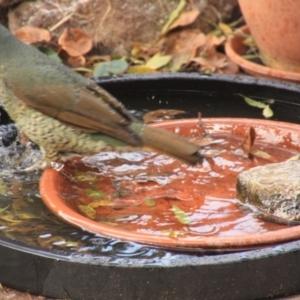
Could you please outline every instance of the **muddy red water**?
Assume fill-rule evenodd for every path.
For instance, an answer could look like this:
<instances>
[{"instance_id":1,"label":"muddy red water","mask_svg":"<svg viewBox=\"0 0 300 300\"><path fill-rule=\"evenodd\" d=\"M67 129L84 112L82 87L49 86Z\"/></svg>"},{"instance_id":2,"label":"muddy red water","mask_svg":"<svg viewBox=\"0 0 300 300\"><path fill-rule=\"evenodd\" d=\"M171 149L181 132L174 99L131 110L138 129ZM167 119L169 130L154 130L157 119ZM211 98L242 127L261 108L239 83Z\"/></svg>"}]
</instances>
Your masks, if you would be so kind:
<instances>
[{"instance_id":1,"label":"muddy red water","mask_svg":"<svg viewBox=\"0 0 300 300\"><path fill-rule=\"evenodd\" d=\"M201 164L192 166L164 154L145 150L118 152L108 151L82 161L75 160L66 164L62 172L69 180L71 184L63 189L64 200L78 212L95 221L124 230L172 237L215 236L232 236L271 231L286 228L286 226L267 222L259 219L253 214L242 209L236 198L236 180L239 173L252 167L266 164L272 161L283 161L291 157L298 151L297 146L289 147L283 142L276 145L264 141L260 136L251 148L270 155L268 159L251 155L247 157L240 147L247 134L248 127L244 125L230 132L222 130L210 130L208 145L204 146L205 155L213 157L204 158ZM171 126L171 130L189 136L197 142L202 143L203 132L201 128L189 127L183 130L181 126L175 128ZM273 139L269 135L267 139Z\"/></svg>"}]
</instances>

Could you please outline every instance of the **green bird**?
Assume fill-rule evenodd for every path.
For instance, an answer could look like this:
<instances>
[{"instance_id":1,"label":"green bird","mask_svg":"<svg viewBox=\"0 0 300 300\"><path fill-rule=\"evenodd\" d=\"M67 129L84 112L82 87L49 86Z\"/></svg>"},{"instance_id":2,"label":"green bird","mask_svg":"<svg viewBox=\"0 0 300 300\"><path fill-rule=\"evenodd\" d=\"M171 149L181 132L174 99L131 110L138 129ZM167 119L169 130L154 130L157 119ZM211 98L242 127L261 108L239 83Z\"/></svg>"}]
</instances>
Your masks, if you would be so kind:
<instances>
[{"instance_id":1,"label":"green bird","mask_svg":"<svg viewBox=\"0 0 300 300\"><path fill-rule=\"evenodd\" d=\"M151 127L134 118L118 100L91 80L80 75L62 64L48 57L33 47L25 44L17 39L4 27L0 25L0 100L9 115L23 133L32 141L38 145L43 155L43 162L42 167L51 167L54 162L64 161L75 155L87 156L122 146L132 146L139 147L146 145L187 161L193 163L201 160L200 146L169 132Z\"/></svg>"}]
</instances>

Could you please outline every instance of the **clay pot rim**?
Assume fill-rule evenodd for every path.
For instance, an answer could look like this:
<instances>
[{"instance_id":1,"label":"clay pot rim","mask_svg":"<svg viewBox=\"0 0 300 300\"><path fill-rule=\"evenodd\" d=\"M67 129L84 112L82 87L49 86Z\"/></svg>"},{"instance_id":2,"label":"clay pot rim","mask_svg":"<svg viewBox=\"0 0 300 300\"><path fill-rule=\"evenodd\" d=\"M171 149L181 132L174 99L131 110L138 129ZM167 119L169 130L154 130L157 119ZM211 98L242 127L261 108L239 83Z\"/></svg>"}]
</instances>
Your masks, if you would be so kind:
<instances>
[{"instance_id":1,"label":"clay pot rim","mask_svg":"<svg viewBox=\"0 0 300 300\"><path fill-rule=\"evenodd\" d=\"M250 34L250 30L248 26L244 26L236 30L236 34L230 38L228 40L225 45L225 51L227 55L231 60L237 64L247 73L251 75L283 80L295 82L300 82L300 73L284 71L284 70L273 69L269 67L255 63L245 59L241 56L243 52L246 47L242 44L243 38L242 34Z\"/></svg>"},{"instance_id":2,"label":"clay pot rim","mask_svg":"<svg viewBox=\"0 0 300 300\"><path fill-rule=\"evenodd\" d=\"M40 194L46 206L56 215L65 221L82 229L90 232L116 238L149 244L153 244L166 247L189 247L211 249L240 249L244 247L250 248L254 248L258 246L268 246L283 242L291 241L300 238L300 226L296 226L269 232L223 237L208 237L204 236L194 237L190 237L180 236L176 239L165 236L153 235L145 233L131 232L96 222L78 213L69 207L60 196L58 191L59 185L63 185L66 180L63 175L53 169L46 169L43 173L40 180ZM268 128L272 127L300 132L300 125L285 122L257 119L233 118L207 118L203 119L205 123L213 123L217 122L226 125L236 125L243 124L249 126L264 126ZM177 120L154 124L155 127L184 124L195 125L199 123L198 119L188 119L184 120Z\"/></svg>"}]
</instances>

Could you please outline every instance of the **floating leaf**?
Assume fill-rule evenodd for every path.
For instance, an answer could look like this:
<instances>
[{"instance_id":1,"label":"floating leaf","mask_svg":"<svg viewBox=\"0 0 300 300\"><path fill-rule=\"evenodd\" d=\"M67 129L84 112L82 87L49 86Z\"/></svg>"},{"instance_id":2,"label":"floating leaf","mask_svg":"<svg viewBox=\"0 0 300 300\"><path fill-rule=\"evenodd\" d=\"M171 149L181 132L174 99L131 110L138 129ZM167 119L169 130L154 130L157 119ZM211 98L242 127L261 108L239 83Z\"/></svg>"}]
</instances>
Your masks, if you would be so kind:
<instances>
[{"instance_id":1,"label":"floating leaf","mask_svg":"<svg viewBox=\"0 0 300 300\"><path fill-rule=\"evenodd\" d=\"M191 223L191 220L189 215L184 211L176 205L172 205L172 207L171 209L174 213L176 217L180 223L186 225Z\"/></svg>"},{"instance_id":2,"label":"floating leaf","mask_svg":"<svg viewBox=\"0 0 300 300\"><path fill-rule=\"evenodd\" d=\"M115 206L115 203L112 201L108 199L103 199L105 200L101 200L89 203L88 206L91 206L89 207L95 208L103 206Z\"/></svg>"},{"instance_id":3,"label":"floating leaf","mask_svg":"<svg viewBox=\"0 0 300 300\"><path fill-rule=\"evenodd\" d=\"M105 192L89 189L86 190L86 195L89 197L97 199L102 198L108 197L107 196L107 194Z\"/></svg>"},{"instance_id":4,"label":"floating leaf","mask_svg":"<svg viewBox=\"0 0 300 300\"><path fill-rule=\"evenodd\" d=\"M128 64L125 60L121 59L117 59L119 60L114 60L107 62L100 62L94 70L93 75L95 77L109 76L113 74L119 74L123 73L127 70L128 66Z\"/></svg>"},{"instance_id":5,"label":"floating leaf","mask_svg":"<svg viewBox=\"0 0 300 300\"><path fill-rule=\"evenodd\" d=\"M293 160L299 160L300 158L300 153L297 154L288 159L288 161Z\"/></svg>"},{"instance_id":6,"label":"floating leaf","mask_svg":"<svg viewBox=\"0 0 300 300\"><path fill-rule=\"evenodd\" d=\"M150 198L146 198L144 202L147 206L152 207L156 206L156 201L155 203L154 199Z\"/></svg>"},{"instance_id":7,"label":"floating leaf","mask_svg":"<svg viewBox=\"0 0 300 300\"><path fill-rule=\"evenodd\" d=\"M18 224L23 222L22 221L18 219L15 215L9 214L7 215L0 215L0 219L10 223Z\"/></svg>"},{"instance_id":8,"label":"floating leaf","mask_svg":"<svg viewBox=\"0 0 300 300\"><path fill-rule=\"evenodd\" d=\"M266 118L271 118L273 116L273 112L271 108L270 109L270 105L266 105L266 106L263 110L263 116Z\"/></svg>"},{"instance_id":9,"label":"floating leaf","mask_svg":"<svg viewBox=\"0 0 300 300\"><path fill-rule=\"evenodd\" d=\"M79 210L86 216L91 219L95 219L96 215L96 210L93 208L87 205L78 205Z\"/></svg>"},{"instance_id":10,"label":"floating leaf","mask_svg":"<svg viewBox=\"0 0 300 300\"><path fill-rule=\"evenodd\" d=\"M178 236L182 235L186 235L188 233L184 231L174 230L161 230L160 232L162 235L177 239L178 237Z\"/></svg>"},{"instance_id":11,"label":"floating leaf","mask_svg":"<svg viewBox=\"0 0 300 300\"><path fill-rule=\"evenodd\" d=\"M267 105L264 103L253 99L245 96L241 95L244 99L247 104L251 106L264 109Z\"/></svg>"},{"instance_id":12,"label":"floating leaf","mask_svg":"<svg viewBox=\"0 0 300 300\"><path fill-rule=\"evenodd\" d=\"M166 65L171 61L172 57L171 55L162 55L159 53L156 54L148 60L145 66L151 69L157 70Z\"/></svg>"},{"instance_id":13,"label":"floating leaf","mask_svg":"<svg viewBox=\"0 0 300 300\"><path fill-rule=\"evenodd\" d=\"M97 180L97 176L93 174L81 172L77 172L75 175L77 180L80 181L95 181Z\"/></svg>"},{"instance_id":14,"label":"floating leaf","mask_svg":"<svg viewBox=\"0 0 300 300\"><path fill-rule=\"evenodd\" d=\"M272 162L277 162L277 160L269 154L267 152L257 149L251 149L250 151L250 155L251 153L252 155Z\"/></svg>"},{"instance_id":15,"label":"floating leaf","mask_svg":"<svg viewBox=\"0 0 300 300\"><path fill-rule=\"evenodd\" d=\"M252 127L250 127L246 137L241 146L241 149L242 147L244 154L248 156L251 148L254 143L256 135L255 129Z\"/></svg>"},{"instance_id":16,"label":"floating leaf","mask_svg":"<svg viewBox=\"0 0 300 300\"><path fill-rule=\"evenodd\" d=\"M161 35L162 35L167 32L167 31L173 22L178 18L180 14L186 6L187 2L186 0L180 0L179 4L178 5L175 10L173 10L169 17L168 21L167 21L162 30Z\"/></svg>"}]
</instances>

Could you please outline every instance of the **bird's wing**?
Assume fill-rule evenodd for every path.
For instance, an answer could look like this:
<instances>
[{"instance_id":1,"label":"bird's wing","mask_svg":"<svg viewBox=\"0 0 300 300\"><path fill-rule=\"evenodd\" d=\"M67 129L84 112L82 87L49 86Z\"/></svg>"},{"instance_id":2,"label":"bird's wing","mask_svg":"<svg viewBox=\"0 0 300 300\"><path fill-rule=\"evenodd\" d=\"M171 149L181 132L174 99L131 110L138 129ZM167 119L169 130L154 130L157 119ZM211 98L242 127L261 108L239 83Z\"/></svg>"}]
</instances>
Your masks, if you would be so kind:
<instances>
[{"instance_id":1,"label":"bird's wing","mask_svg":"<svg viewBox=\"0 0 300 300\"><path fill-rule=\"evenodd\" d=\"M23 101L28 105L51 117L55 118L76 128L82 131L89 132L100 132L119 139L129 144L136 146L141 145L140 137L131 131L127 126L132 122L133 118L120 102L107 92L91 81L71 71L65 70L65 67L57 69L57 64L53 71L53 78L46 74L40 76L36 76L37 72L31 76L30 72L26 78L21 78L9 76L5 77L5 82L13 92L18 99Z\"/></svg>"}]
</instances>

